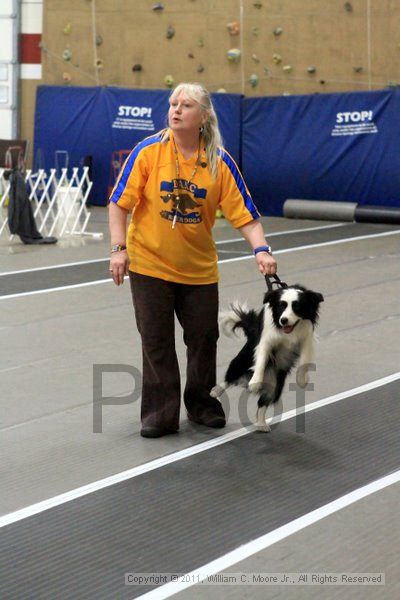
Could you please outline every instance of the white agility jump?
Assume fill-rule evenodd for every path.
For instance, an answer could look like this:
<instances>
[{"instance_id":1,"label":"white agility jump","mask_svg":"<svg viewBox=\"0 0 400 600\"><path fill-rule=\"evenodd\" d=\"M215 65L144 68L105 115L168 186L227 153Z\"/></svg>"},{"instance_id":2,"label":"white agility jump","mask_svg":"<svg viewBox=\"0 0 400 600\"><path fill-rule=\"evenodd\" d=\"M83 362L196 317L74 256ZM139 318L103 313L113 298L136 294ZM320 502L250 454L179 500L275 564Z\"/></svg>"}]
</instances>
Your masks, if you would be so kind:
<instances>
[{"instance_id":1,"label":"white agility jump","mask_svg":"<svg viewBox=\"0 0 400 600\"><path fill-rule=\"evenodd\" d=\"M43 168L34 173L30 169L25 172L25 179L37 228L43 236L56 236L60 238L68 236L84 235L99 238L103 237L101 233L86 232L86 229L91 215L86 206L88 197L93 184L89 178L88 167L72 168L72 175L68 178L68 169L62 168L58 178L56 169L50 169L49 175ZM9 234L7 226L8 220L6 207L9 199L10 182L4 176L5 168L0 168L0 235L8 235L10 240L15 236Z\"/></svg>"}]
</instances>

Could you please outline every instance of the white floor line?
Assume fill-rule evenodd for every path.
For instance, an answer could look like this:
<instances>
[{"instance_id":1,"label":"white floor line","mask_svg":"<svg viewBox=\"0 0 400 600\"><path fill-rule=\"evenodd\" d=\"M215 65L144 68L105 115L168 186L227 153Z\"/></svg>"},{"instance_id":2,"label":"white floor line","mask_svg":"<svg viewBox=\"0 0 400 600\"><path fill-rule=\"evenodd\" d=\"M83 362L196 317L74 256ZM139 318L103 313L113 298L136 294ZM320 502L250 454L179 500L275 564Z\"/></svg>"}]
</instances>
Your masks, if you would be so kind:
<instances>
[{"instance_id":1,"label":"white floor line","mask_svg":"<svg viewBox=\"0 0 400 600\"><path fill-rule=\"evenodd\" d=\"M184 459L239 438L253 431L255 426L249 426L218 437L208 441L162 457L106 478L91 483L62 494L0 517L0 528L32 516L81 497L121 482ZM308 412L370 390L383 386L400 379L400 371L388 376L309 404L304 407L304 412ZM296 411L292 410L273 419L272 422L288 420L296 416ZM301 414L299 410L297 414Z\"/></svg>"},{"instance_id":2,"label":"white floor line","mask_svg":"<svg viewBox=\"0 0 400 600\"><path fill-rule=\"evenodd\" d=\"M0 301L6 299L10 299L41 294L67 290L95 285L99 284L108 283L112 283L112 279L110 278L88 282L83 283L57 287L37 290L0 296ZM128 277L126 275L126 280Z\"/></svg>"},{"instance_id":3,"label":"white floor line","mask_svg":"<svg viewBox=\"0 0 400 600\"><path fill-rule=\"evenodd\" d=\"M29 273L46 270L64 268L73 266L77 266L86 264L90 264L108 261L109 257L103 258L67 263L53 265L20 270L1 273L0 272L0 276L16 275L21 274L29 272Z\"/></svg>"},{"instance_id":4,"label":"white floor line","mask_svg":"<svg viewBox=\"0 0 400 600\"><path fill-rule=\"evenodd\" d=\"M283 254L293 252L328 246L335 245L368 239L388 236L400 234L400 230L393 231L385 232L374 234L370 234L362 236L358 236L325 242L300 246L278 250L273 251L274 256L279 254ZM249 255L244 257L237 257L220 261L220 263L225 263L248 259L253 258L253 255Z\"/></svg>"},{"instance_id":5,"label":"white floor line","mask_svg":"<svg viewBox=\"0 0 400 600\"><path fill-rule=\"evenodd\" d=\"M328 229L346 226L350 225L354 225L354 222L347 222L343 223L338 223L320 226L304 228L303 229L287 230L275 232L272 232L265 234L265 238L268 238L280 235L287 235L313 231L320 230ZM225 240L216 241L216 245L220 245L235 242L246 242L242 237Z\"/></svg>"},{"instance_id":6,"label":"white floor line","mask_svg":"<svg viewBox=\"0 0 400 600\"><path fill-rule=\"evenodd\" d=\"M332 245L351 242L400 234L400 229L392 231L348 238L326 242L300 246L292 248L288 248L274 251L274 255L282 254L317 248ZM46 293L61 291L76 288L105 283L109 283L113 280L109 279L104 279L78 284L70 285L19 293L0 296L0 301L8 299ZM252 254L228 259L219 260L218 263L221 264L233 262L241 260L248 260L254 258Z\"/></svg>"},{"instance_id":7,"label":"white floor line","mask_svg":"<svg viewBox=\"0 0 400 600\"><path fill-rule=\"evenodd\" d=\"M4 276L21 274L29 272L29 273L51 269L63 268L109 261L109 256L104 258L94 259L90 260L73 262L33 268L0 273L0 277ZM286 235L325 229L345 226L354 223L339 223L337 224L333 224L315 227L311 227L297 230L288 230L270 233L265 237L271 237L279 235ZM242 237L228 240L223 240L215 242L217 246L219 245L236 242L246 242Z\"/></svg>"},{"instance_id":8,"label":"white floor line","mask_svg":"<svg viewBox=\"0 0 400 600\"><path fill-rule=\"evenodd\" d=\"M183 590L193 586L196 582L205 580L209 576L214 575L292 535L334 513L372 494L400 481L400 470L372 482L347 494L276 529L251 541L207 564L185 575L179 581L168 583L138 597L148 600L163 600Z\"/></svg>"},{"instance_id":9,"label":"white floor line","mask_svg":"<svg viewBox=\"0 0 400 600\"><path fill-rule=\"evenodd\" d=\"M225 250L219 249L218 252L220 254L237 254L249 256L249 252L247 249L246 251L234 250L228 249L230 250ZM220 260L219 263L224 262L223 260Z\"/></svg>"}]
</instances>

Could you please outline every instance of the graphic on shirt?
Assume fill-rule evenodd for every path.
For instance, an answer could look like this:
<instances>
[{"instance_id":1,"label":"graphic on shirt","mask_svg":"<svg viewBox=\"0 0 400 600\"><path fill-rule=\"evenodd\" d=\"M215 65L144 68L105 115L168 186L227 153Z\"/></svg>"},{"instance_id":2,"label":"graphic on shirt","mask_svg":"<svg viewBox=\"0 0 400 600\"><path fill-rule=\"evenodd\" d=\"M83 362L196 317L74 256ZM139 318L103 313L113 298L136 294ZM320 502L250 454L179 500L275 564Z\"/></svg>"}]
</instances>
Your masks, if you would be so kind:
<instances>
[{"instance_id":1,"label":"graphic on shirt","mask_svg":"<svg viewBox=\"0 0 400 600\"><path fill-rule=\"evenodd\" d=\"M159 196L165 204L171 203L171 210L160 210L160 216L167 220L173 221L176 214L177 223L189 224L196 224L202 222L201 213L195 210L203 205L194 199L205 199L207 193L207 189L199 188L194 184L183 179L175 179L172 181L162 181L160 185L160 192L165 192ZM193 194L194 198L189 194ZM188 213L185 211L192 211Z\"/></svg>"}]
</instances>

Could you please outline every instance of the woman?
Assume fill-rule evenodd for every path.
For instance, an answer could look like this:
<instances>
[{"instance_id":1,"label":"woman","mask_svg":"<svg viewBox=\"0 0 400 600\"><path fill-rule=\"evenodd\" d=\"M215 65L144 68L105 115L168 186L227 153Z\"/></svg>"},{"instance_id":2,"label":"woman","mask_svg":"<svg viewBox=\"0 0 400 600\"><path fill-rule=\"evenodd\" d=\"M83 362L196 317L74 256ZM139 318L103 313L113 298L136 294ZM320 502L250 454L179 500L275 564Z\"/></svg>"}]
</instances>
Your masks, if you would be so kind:
<instances>
[{"instance_id":1,"label":"woman","mask_svg":"<svg viewBox=\"0 0 400 600\"><path fill-rule=\"evenodd\" d=\"M216 116L209 94L201 85L182 83L171 94L168 115L168 128L140 142L128 157L110 197L109 213L111 240L110 272L116 285L122 285L125 275L129 273L137 326L142 339L143 373L141 416L143 437L157 437L176 432L179 427L180 395L180 377L174 338L174 317L175 313L182 327L187 348L187 381L184 393L184 401L190 420L211 427L224 427L226 418L220 402L210 397L209 392L216 382L216 348L218 336L218 274L216 249L211 233L217 208L250 243L261 274L276 274L276 263L266 243L258 212L232 157L223 149ZM127 215L133 211L129 229L126 235Z\"/></svg>"}]
</instances>

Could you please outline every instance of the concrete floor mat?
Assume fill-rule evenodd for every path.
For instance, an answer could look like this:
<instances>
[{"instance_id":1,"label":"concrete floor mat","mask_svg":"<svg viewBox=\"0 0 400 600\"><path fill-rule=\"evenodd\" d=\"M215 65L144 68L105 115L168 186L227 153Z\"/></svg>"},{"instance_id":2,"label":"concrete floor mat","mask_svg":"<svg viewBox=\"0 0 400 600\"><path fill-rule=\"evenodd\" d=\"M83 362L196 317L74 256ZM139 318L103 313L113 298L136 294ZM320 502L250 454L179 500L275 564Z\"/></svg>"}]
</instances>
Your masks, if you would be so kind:
<instances>
[{"instance_id":1,"label":"concrete floor mat","mask_svg":"<svg viewBox=\"0 0 400 600\"><path fill-rule=\"evenodd\" d=\"M296 419L283 422L269 434L254 432L229 443L83 497L3 528L0 537L0 594L1 598L105 598L132 598L142 595L149 587L125 586L124 573L183 573L201 566L235 548L399 468L400 442L397 425L400 415L399 395L400 385L398 381L305 414L305 433L296 432Z\"/></svg>"},{"instance_id":2,"label":"concrete floor mat","mask_svg":"<svg viewBox=\"0 0 400 600\"><path fill-rule=\"evenodd\" d=\"M109 263L108 259L98 261L56 268L42 269L40 271L24 272L0 276L0 296L5 296L32 291L49 289L108 279L109 275L108 268ZM398 230L398 227L387 225L379 225L367 223L363 224L352 223L338 228L324 228L303 232L299 231L288 235L276 235L271 242L274 251L315 244L321 244L332 241ZM246 241L238 241L225 243L217 247L219 260L225 260L250 255L250 250Z\"/></svg>"}]
</instances>

